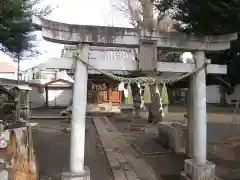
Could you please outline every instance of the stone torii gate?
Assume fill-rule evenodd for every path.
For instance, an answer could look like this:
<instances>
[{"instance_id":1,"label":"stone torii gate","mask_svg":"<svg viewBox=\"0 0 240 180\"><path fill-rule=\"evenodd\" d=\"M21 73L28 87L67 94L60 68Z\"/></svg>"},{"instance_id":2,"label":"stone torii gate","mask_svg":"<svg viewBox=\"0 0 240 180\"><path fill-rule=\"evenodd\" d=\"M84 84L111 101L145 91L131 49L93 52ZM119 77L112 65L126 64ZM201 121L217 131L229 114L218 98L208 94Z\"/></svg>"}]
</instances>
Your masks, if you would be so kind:
<instances>
[{"instance_id":1,"label":"stone torii gate","mask_svg":"<svg viewBox=\"0 0 240 180\"><path fill-rule=\"evenodd\" d=\"M71 44L78 45L80 54L82 59L87 62L89 46L125 47L134 48L140 48L140 68L146 71L156 70L160 71L181 72L191 72L202 67L205 63L205 56L204 51L215 51L224 50L230 48L230 41L235 40L238 35L232 34L220 36L209 36L199 37L178 33L161 33L154 32L150 34L138 29L109 27L74 25L51 21L45 19L41 19L42 35L44 39L52 42L64 44ZM207 144L206 129L207 125L206 102L206 69L208 73L226 73L226 67L224 66L209 64L207 68L202 68L192 76L190 84L191 97L192 109L189 109L189 121L190 143L192 146L192 159L185 160L185 167L183 175L187 179L209 179L213 180L215 177L215 165L208 161L206 157ZM85 119L87 100L87 81L88 77L87 66L80 61L76 61L75 78L73 98L72 121L70 168L70 178L79 176L79 179L82 179L83 175L89 175L84 166L85 123ZM156 53L157 48L173 50L193 51L195 58L195 64L165 63L161 63L157 62Z\"/></svg>"}]
</instances>

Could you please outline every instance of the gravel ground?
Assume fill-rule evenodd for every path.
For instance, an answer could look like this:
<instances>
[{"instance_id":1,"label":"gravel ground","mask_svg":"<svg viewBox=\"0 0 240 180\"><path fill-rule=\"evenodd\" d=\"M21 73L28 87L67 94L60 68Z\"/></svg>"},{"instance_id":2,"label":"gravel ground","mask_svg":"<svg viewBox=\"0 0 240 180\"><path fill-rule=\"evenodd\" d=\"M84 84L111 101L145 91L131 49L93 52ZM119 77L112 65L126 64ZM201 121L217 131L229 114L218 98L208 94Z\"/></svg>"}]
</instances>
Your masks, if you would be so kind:
<instances>
[{"instance_id":1,"label":"gravel ground","mask_svg":"<svg viewBox=\"0 0 240 180\"><path fill-rule=\"evenodd\" d=\"M208 159L216 164L216 175L224 179L235 180L240 179L240 169L238 169L240 166L240 145L235 144L236 148L230 147L234 145L228 145L224 143L217 145L217 149L209 153ZM180 179L180 174L184 167L184 161L187 157L170 152L171 153L165 153L161 155L157 156L152 155L150 156L144 156L146 160L156 172L159 179L166 180L175 180ZM207 140L209 144L217 144L221 141L225 140L232 136L236 137L240 137L240 125L236 124L222 123L208 122L207 126L207 130L208 138ZM118 130L123 133L123 137L131 144L136 140L144 142L147 139L156 139L156 137L153 133L137 132L138 131L125 132L125 128L132 123L122 120L118 120L115 118L110 118L111 121ZM147 120L141 120L139 119L134 122L134 124L148 125ZM221 118L221 115L218 116Z\"/></svg>"},{"instance_id":2,"label":"gravel ground","mask_svg":"<svg viewBox=\"0 0 240 180\"><path fill-rule=\"evenodd\" d=\"M61 180L61 172L69 170L70 138L70 134L62 131L61 128L63 123L59 120L34 120L41 126L36 130L34 130L34 138L35 142L37 159L40 167L40 174L41 180ZM94 125L91 122L91 120L87 120L86 140L85 151L86 152L85 165L89 167L91 172L91 180L99 180L99 177L104 180L109 180L109 165L104 152L99 142Z\"/></svg>"},{"instance_id":3,"label":"gravel ground","mask_svg":"<svg viewBox=\"0 0 240 180\"><path fill-rule=\"evenodd\" d=\"M34 132L36 147L37 158L40 165L40 170L41 180L60 180L62 171L68 170L69 159L70 135L59 130L59 127L63 124L58 120L34 120L40 124L40 128ZM92 180L98 180L100 176L102 180L112 179L109 176L109 166L103 150L97 137L95 128L89 120L87 122L86 145L85 144L86 157L85 161L86 165L90 167ZM222 111L222 114L215 114L209 118L208 127L208 143L215 143L228 138L230 136L240 136L240 122L231 125L230 123L232 118L232 114L224 114ZM169 153L161 156L149 156L145 158L151 166L158 172L159 178L170 180L179 179L179 175L183 168L183 162L186 157L177 155L173 153ZM209 157L209 160L214 162L217 166L216 173L224 179L236 179L237 174L231 175L235 172L240 172L236 169L240 167L240 148L236 148L234 153L233 160L225 160L219 157ZM123 132L126 126L126 122L119 123L112 118L111 117L113 123L119 130ZM183 119L182 113L175 113L171 119L174 120ZM147 138L145 133L141 134L139 138L145 139L143 137ZM40 115L47 115L45 111L37 114ZM51 114L58 114L58 112L52 110ZM137 132L132 132L133 134L137 135ZM228 155L227 150L224 154Z\"/></svg>"}]
</instances>

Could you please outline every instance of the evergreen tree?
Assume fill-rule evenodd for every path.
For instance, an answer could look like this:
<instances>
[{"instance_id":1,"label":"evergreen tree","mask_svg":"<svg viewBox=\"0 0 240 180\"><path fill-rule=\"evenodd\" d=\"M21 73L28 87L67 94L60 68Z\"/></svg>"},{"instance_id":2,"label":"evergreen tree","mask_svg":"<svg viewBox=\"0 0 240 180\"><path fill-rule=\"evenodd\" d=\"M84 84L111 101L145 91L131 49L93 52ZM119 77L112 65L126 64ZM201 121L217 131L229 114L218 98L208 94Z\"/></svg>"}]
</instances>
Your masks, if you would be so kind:
<instances>
[{"instance_id":1,"label":"evergreen tree","mask_svg":"<svg viewBox=\"0 0 240 180\"><path fill-rule=\"evenodd\" d=\"M36 37L33 33L35 30L31 20L34 15L44 15L52 10L48 6L41 9L37 9L36 7L40 2L40 0L1 0L0 3L0 40L1 50L5 52L13 57L18 60L22 58L26 52L31 54L37 52L35 48L36 43L33 41L36 41Z\"/></svg>"},{"instance_id":2,"label":"evergreen tree","mask_svg":"<svg viewBox=\"0 0 240 180\"><path fill-rule=\"evenodd\" d=\"M160 11L161 16L170 16L174 19L180 22L179 30L188 33L199 35L219 35L237 32L238 34L240 31L240 1L236 0L171 0L155 0L155 4L156 8ZM221 79L223 80L219 83L224 82L228 83L222 83L228 93L232 93L235 85L240 82L239 78L240 74L240 54L239 56L240 48L240 40L238 37L238 40L231 43L231 49L224 51L211 53L207 53L208 58L212 58L212 63L221 64L227 64L228 68L228 74L219 78L213 78L216 79ZM230 83L230 88L225 85Z\"/></svg>"},{"instance_id":3,"label":"evergreen tree","mask_svg":"<svg viewBox=\"0 0 240 180\"><path fill-rule=\"evenodd\" d=\"M40 10L35 7L40 3L40 0L1 0L0 3L0 44L1 50L5 52L14 58L18 62L17 79L19 85L19 75L20 67L19 67L21 59L27 52L30 56L37 52L35 48L36 42L36 37L33 33L35 30L33 26L32 19L33 15L44 15L50 10L48 6ZM20 103L18 99L16 111L16 120L20 119Z\"/></svg>"}]
</instances>

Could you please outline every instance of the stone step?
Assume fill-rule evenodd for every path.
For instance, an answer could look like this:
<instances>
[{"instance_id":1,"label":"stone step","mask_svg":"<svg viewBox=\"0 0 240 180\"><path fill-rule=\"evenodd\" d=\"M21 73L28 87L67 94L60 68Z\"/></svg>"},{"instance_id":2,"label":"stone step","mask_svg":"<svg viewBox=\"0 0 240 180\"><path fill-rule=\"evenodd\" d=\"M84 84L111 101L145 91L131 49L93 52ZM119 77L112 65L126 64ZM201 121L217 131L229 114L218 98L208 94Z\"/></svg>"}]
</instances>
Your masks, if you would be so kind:
<instances>
[{"instance_id":1,"label":"stone step","mask_svg":"<svg viewBox=\"0 0 240 180\"><path fill-rule=\"evenodd\" d=\"M33 116L29 118L32 120L36 120L34 119L43 120L59 120L66 119L66 117L64 116Z\"/></svg>"}]
</instances>

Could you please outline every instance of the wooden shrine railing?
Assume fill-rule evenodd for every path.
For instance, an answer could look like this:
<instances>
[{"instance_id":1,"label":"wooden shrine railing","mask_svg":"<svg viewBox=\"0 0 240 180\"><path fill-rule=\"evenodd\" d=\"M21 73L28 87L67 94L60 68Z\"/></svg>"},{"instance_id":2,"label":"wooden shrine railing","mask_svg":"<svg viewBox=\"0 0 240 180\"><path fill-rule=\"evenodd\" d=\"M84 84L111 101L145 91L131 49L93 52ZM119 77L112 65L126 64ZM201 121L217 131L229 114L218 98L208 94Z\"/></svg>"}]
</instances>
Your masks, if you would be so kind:
<instances>
[{"instance_id":1,"label":"wooden shrine railing","mask_svg":"<svg viewBox=\"0 0 240 180\"><path fill-rule=\"evenodd\" d=\"M110 87L108 90L96 91L98 90L88 90L88 94L87 99L88 99L88 103L98 104L105 103L110 103L114 105L117 105L121 104L122 100L122 96L120 91L114 90L113 91Z\"/></svg>"}]
</instances>

